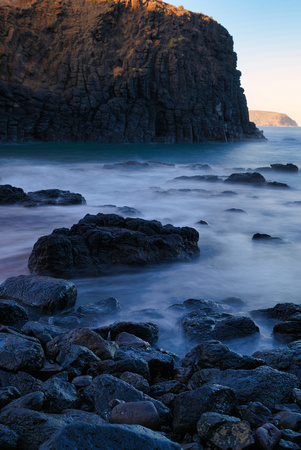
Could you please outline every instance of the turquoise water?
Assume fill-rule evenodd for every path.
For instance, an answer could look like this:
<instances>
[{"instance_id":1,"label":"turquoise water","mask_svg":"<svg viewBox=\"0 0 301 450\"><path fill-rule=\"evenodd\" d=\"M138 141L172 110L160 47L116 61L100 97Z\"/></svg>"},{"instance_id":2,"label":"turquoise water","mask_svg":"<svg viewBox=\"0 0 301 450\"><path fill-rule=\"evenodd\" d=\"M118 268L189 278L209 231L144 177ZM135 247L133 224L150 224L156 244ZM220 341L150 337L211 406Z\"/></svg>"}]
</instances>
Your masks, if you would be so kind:
<instances>
[{"instance_id":1,"label":"turquoise water","mask_svg":"<svg viewBox=\"0 0 301 450\"><path fill-rule=\"evenodd\" d=\"M0 145L0 182L23 188L25 192L41 189L58 188L80 193L87 199L87 206L25 208L21 207L1 207L0 231L1 235L0 270L0 282L11 276L27 273L27 261L33 245L40 236L51 233L54 228L73 225L87 213L114 212L112 208L103 205L129 206L138 209L137 215L146 219L155 219L178 226L193 226L199 231L201 256L194 262L162 266L112 277L74 280L79 292L78 305L114 295L119 301L122 309L119 319L152 320L162 326L162 344L170 342L177 349L182 348L182 341L178 334L172 335L177 318L167 309L173 303L181 303L188 298L201 298L219 300L231 296L241 297L246 304L238 313L246 314L249 310L288 301L300 304L301 280L300 258L301 254L301 205L295 202L301 202L301 172L294 174L271 172L263 173L267 180L284 182L290 185L291 189L258 188L250 186L187 180L174 182L174 177L213 174L223 179L233 172L272 164L293 162L301 168L301 128L265 128L264 133L268 140L259 142L160 145L156 144L80 144L48 143L13 145ZM171 166L161 165L144 169L104 169L104 164L131 161L156 161L175 164ZM283 238L283 245L253 244L252 237L256 231ZM262 328L262 339L256 346L272 346L268 329ZM186 166L192 163L210 164L211 170L193 170ZM225 212L231 208L243 209L245 213ZM198 225L198 220L206 220L210 226ZM222 193L229 190L233 191L232 195Z\"/></svg>"}]
</instances>

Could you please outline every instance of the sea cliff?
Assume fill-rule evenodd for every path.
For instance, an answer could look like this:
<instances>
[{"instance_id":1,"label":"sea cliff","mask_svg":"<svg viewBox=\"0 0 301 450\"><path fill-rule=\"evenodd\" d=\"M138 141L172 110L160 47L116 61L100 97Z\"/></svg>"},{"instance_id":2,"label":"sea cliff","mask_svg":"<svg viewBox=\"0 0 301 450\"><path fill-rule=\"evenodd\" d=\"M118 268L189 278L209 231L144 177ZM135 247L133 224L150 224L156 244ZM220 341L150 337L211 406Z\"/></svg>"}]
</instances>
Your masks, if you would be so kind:
<instances>
[{"instance_id":1,"label":"sea cliff","mask_svg":"<svg viewBox=\"0 0 301 450\"><path fill-rule=\"evenodd\" d=\"M240 84L240 73L236 67L237 58L233 50L233 40L227 30L209 17L166 4L159 0L68 0L64 1L0 0L0 142L47 141L155 142L177 142L230 141L248 138L263 138L261 134L249 120L246 98Z\"/></svg>"}]
</instances>

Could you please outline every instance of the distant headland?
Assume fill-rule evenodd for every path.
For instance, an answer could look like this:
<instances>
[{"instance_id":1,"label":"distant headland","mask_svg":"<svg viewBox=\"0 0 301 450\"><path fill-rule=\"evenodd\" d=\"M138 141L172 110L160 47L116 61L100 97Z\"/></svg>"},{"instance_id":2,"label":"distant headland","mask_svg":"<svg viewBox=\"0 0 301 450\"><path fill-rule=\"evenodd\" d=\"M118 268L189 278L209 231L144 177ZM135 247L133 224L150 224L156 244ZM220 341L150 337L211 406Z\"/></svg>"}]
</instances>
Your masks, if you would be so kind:
<instances>
[{"instance_id":1,"label":"distant headland","mask_svg":"<svg viewBox=\"0 0 301 450\"><path fill-rule=\"evenodd\" d=\"M287 127L298 127L298 125L295 121L285 114L281 113L267 111L253 110L249 110L249 115L250 121L254 122L258 126L264 126Z\"/></svg>"}]
</instances>

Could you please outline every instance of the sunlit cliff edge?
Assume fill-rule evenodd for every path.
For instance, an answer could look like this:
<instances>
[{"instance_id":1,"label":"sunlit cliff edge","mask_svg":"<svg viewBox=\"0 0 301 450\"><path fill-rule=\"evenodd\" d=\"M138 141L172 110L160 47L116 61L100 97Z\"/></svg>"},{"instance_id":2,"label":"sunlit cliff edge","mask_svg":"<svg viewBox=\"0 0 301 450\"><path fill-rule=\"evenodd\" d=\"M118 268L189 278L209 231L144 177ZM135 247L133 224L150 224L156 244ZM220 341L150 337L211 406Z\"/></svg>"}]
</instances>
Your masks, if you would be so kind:
<instances>
[{"instance_id":1,"label":"sunlit cliff edge","mask_svg":"<svg viewBox=\"0 0 301 450\"><path fill-rule=\"evenodd\" d=\"M227 30L209 17L166 4L159 0L142 1L138 0L58 0L0 0L0 142L47 141L155 142L179 142L230 141L263 137L249 118L245 95L240 85L240 73L236 67L237 58L233 50L233 40Z\"/></svg>"},{"instance_id":2,"label":"sunlit cliff edge","mask_svg":"<svg viewBox=\"0 0 301 450\"><path fill-rule=\"evenodd\" d=\"M254 122L258 126L266 126L287 127L298 127L298 124L292 119L284 113L280 113L268 111L250 110L249 112L250 120Z\"/></svg>"}]
</instances>

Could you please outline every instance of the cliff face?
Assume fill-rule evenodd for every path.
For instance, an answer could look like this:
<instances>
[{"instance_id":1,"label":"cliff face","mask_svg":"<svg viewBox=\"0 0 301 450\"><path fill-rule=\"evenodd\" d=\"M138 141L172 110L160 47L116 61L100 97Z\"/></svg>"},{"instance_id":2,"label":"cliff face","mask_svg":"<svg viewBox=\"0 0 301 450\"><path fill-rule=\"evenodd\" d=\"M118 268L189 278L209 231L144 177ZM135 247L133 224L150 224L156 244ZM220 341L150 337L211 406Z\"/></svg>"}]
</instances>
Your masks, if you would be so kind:
<instances>
[{"instance_id":1,"label":"cliff face","mask_svg":"<svg viewBox=\"0 0 301 450\"><path fill-rule=\"evenodd\" d=\"M266 111L253 110L248 112L251 120L258 126L268 126L285 127L283 126L290 127L296 127L299 125L295 121L285 114L281 113Z\"/></svg>"},{"instance_id":2,"label":"cliff face","mask_svg":"<svg viewBox=\"0 0 301 450\"><path fill-rule=\"evenodd\" d=\"M0 0L0 141L51 140L121 142L161 142L219 140L235 140L247 137L262 137L253 124L249 122L246 100L240 84L240 73L236 68L236 55L233 51L233 41L226 29L206 16L169 5L157 0L18 0Z\"/></svg>"}]
</instances>

